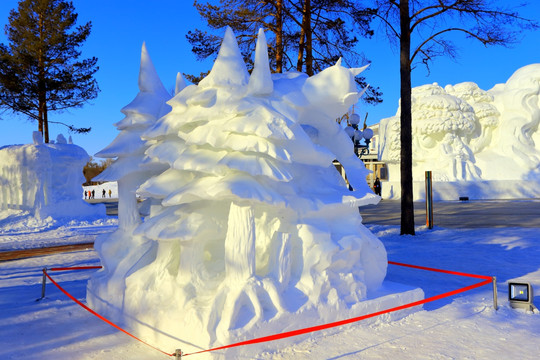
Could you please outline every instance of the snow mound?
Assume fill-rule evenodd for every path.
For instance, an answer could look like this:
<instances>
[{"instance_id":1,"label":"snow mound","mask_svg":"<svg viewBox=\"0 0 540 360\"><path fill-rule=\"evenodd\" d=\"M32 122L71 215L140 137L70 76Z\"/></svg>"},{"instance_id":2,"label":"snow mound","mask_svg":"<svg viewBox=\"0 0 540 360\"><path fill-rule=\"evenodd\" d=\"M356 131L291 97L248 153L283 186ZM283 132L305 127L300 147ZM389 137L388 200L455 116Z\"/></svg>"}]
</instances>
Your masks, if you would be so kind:
<instances>
[{"instance_id":1,"label":"snow mound","mask_svg":"<svg viewBox=\"0 0 540 360\"><path fill-rule=\"evenodd\" d=\"M81 217L79 218L99 217L104 215L105 208L89 205L81 199L82 189L81 184L85 181L82 170L90 158L85 150L76 145L66 143L65 138L59 136L59 142L47 144L38 142L34 144L20 145L11 145L0 148L0 210L4 211L9 209L25 211L40 220L45 220L50 217L55 219Z\"/></svg>"}]
</instances>

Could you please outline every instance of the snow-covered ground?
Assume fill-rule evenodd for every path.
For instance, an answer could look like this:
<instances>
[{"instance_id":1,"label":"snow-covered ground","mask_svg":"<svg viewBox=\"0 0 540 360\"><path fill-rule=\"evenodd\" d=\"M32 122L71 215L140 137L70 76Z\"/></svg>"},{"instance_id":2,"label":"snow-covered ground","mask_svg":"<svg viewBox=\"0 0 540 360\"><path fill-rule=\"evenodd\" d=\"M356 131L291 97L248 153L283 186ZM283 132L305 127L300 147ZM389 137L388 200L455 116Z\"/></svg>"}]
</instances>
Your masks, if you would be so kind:
<instances>
[{"instance_id":1,"label":"snow-covered ground","mask_svg":"<svg viewBox=\"0 0 540 360\"><path fill-rule=\"evenodd\" d=\"M285 346L278 352L261 350L260 359L505 359L509 358L536 359L540 351L540 313L510 309L507 299L507 284L509 280L530 281L535 289L540 289L540 248L538 244L539 228L453 229L436 228L432 230L418 227L417 236L400 236L398 226L367 226L386 246L389 260L477 274L496 276L498 280L499 310L493 310L492 287L488 285L457 296L424 305L423 309L398 321L387 322L385 316L369 323L358 323L344 327L330 335L319 333L296 338L294 345ZM142 344L109 326L74 303L48 281L45 300L35 301L41 294L42 267L100 265L99 259L93 249L0 263L0 359L163 359L170 358ZM22 249L41 246L45 243L52 245L92 241L97 234L113 231L117 225L114 219L89 222L74 221L64 224L45 221L33 231L28 231L21 214L2 212L0 218L0 250ZM422 288L428 297L475 283L474 279L404 268L390 264L386 280ZM86 283L93 270L66 272L50 272L51 276L83 303L86 295ZM193 355L186 358L196 360L199 356ZM171 354L176 349L162 349ZM537 295L535 303L540 306Z\"/></svg>"}]
</instances>

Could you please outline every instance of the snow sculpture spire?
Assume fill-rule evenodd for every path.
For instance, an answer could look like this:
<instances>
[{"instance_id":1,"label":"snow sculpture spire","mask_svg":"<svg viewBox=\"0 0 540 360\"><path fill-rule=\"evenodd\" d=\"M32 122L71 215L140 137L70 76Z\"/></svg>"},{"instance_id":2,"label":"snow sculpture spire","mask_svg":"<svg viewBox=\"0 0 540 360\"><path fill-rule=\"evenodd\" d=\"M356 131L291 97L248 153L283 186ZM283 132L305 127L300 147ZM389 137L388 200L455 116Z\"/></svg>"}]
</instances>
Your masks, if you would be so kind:
<instances>
[{"instance_id":1,"label":"snow sculpture spire","mask_svg":"<svg viewBox=\"0 0 540 360\"><path fill-rule=\"evenodd\" d=\"M217 58L209 75L199 82L199 86L203 88L218 87L235 87L247 85L249 76L248 72L234 34L231 28L227 26L225 33Z\"/></svg>"},{"instance_id":2,"label":"snow sculpture spire","mask_svg":"<svg viewBox=\"0 0 540 360\"><path fill-rule=\"evenodd\" d=\"M118 181L118 214L119 226L117 231L100 237L95 241L95 247L103 261L103 269L97 273L88 286L91 300L95 308L103 310L102 307L113 306L121 306L124 301L125 276L136 263L140 263L144 253L150 251L152 244L142 235L134 234L134 230L141 222L141 216L135 191L147 179L167 169L160 164L148 163L145 153L149 145L146 141L142 139L142 134L150 127L154 125L159 117L171 109L166 103L170 98L157 73L144 43L141 51L140 70L138 81L138 86L140 91L132 101L121 110L126 117L114 125L120 132L110 145L99 152L96 157L117 158L108 168L95 179L99 181ZM112 288L117 289L114 293L108 290ZM150 202L146 200L145 205L149 207Z\"/></svg>"},{"instance_id":3,"label":"snow sculpture spire","mask_svg":"<svg viewBox=\"0 0 540 360\"><path fill-rule=\"evenodd\" d=\"M271 73L269 63L266 38L263 29L259 29L258 38L255 53L255 57L254 68L250 77L248 85L248 95L267 95L273 93L273 82L271 78Z\"/></svg>"},{"instance_id":4,"label":"snow sculpture spire","mask_svg":"<svg viewBox=\"0 0 540 360\"><path fill-rule=\"evenodd\" d=\"M181 73L179 71L177 74L175 88L175 95L176 95L186 87L187 85Z\"/></svg>"},{"instance_id":5,"label":"snow sculpture spire","mask_svg":"<svg viewBox=\"0 0 540 360\"><path fill-rule=\"evenodd\" d=\"M141 53L140 69L138 81L139 89L142 92L146 92L160 94L168 94L159 77L147 50L145 42L143 42Z\"/></svg>"},{"instance_id":6,"label":"snow sculpture spire","mask_svg":"<svg viewBox=\"0 0 540 360\"><path fill-rule=\"evenodd\" d=\"M364 66L359 68L350 68L349 71L354 75L352 76L356 76L358 75L370 66L370 64L368 64Z\"/></svg>"}]
</instances>

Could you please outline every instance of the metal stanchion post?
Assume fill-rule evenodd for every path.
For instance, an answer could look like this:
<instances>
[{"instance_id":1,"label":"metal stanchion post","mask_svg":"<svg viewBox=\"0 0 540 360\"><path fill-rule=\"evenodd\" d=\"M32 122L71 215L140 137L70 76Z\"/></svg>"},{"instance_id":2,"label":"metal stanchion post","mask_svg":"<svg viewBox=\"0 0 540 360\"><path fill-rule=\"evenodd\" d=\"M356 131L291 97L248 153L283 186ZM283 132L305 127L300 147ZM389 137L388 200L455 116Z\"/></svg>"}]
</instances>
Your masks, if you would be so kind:
<instances>
[{"instance_id":1,"label":"metal stanchion post","mask_svg":"<svg viewBox=\"0 0 540 360\"><path fill-rule=\"evenodd\" d=\"M493 291L493 305L495 310L498 310L497 297L497 281L495 276L492 277Z\"/></svg>"},{"instance_id":2,"label":"metal stanchion post","mask_svg":"<svg viewBox=\"0 0 540 360\"><path fill-rule=\"evenodd\" d=\"M174 352L175 358L177 360L181 360L183 354L181 350L182 349L176 349L175 354Z\"/></svg>"},{"instance_id":3,"label":"metal stanchion post","mask_svg":"<svg viewBox=\"0 0 540 360\"><path fill-rule=\"evenodd\" d=\"M41 297L38 299L36 300L40 300L44 298L45 296L46 282L47 276L46 278L46 273L47 269L45 268L43 268L42 285Z\"/></svg>"}]
</instances>

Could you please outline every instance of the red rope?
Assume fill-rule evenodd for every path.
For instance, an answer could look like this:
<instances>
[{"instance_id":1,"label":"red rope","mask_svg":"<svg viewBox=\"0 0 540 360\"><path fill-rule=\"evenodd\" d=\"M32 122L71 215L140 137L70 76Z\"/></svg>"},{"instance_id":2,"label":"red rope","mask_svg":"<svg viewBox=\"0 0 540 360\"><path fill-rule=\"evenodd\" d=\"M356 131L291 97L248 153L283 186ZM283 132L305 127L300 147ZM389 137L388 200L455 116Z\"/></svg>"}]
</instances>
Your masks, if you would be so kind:
<instances>
[{"instance_id":1,"label":"red rope","mask_svg":"<svg viewBox=\"0 0 540 360\"><path fill-rule=\"evenodd\" d=\"M51 268L47 270L52 271L60 271L75 270L79 270L96 269L100 269L103 267L101 266L85 266L81 267L67 267Z\"/></svg>"},{"instance_id":2,"label":"red rope","mask_svg":"<svg viewBox=\"0 0 540 360\"><path fill-rule=\"evenodd\" d=\"M464 273L401 263L388 261L389 264L455 275L483 279L481 282L437 295L414 302L369 314L321 325L295 330L273 335L261 337L249 340L209 349L182 355L186 356L221 350L241 346L264 342L268 342L332 328L349 324L370 318L424 304L471 290L488 284L492 282L492 278L488 276ZM61 291L78 304L91 313L112 326L133 338L162 353L169 356L175 356L176 354L171 354L163 351L155 347L136 337L100 315L76 299L53 280L44 269L43 272ZM101 266L90 266L86 267L58 268L49 269L53 271L74 270L95 269L101 268Z\"/></svg>"},{"instance_id":3,"label":"red rope","mask_svg":"<svg viewBox=\"0 0 540 360\"><path fill-rule=\"evenodd\" d=\"M166 355L171 356L175 356L175 354L168 353L138 338L102 316L96 312L85 305L74 297L59 285L56 281L51 278L45 269L43 269L43 272L51 282L67 296L79 305L103 321L131 337L156 350ZM97 267L78 267L76 268L56 268L57 272L58 269L65 270L71 270L75 269L79 270L84 269L95 268Z\"/></svg>"},{"instance_id":4,"label":"red rope","mask_svg":"<svg viewBox=\"0 0 540 360\"><path fill-rule=\"evenodd\" d=\"M206 350L182 355L185 356L226 349L246 345L264 342L268 342L318 331L349 324L388 313L397 311L420 305L464 292L483 286L491 282L491 277L481 282L431 297L411 303L369 314L335 322L287 332L258 338Z\"/></svg>"},{"instance_id":5,"label":"red rope","mask_svg":"<svg viewBox=\"0 0 540 360\"><path fill-rule=\"evenodd\" d=\"M491 281L492 278L488 276L472 274L460 272L439 269L420 266L401 263L390 261L387 262L390 264L418 269L431 271L436 272L444 273L461 276L470 277L489 280Z\"/></svg>"}]
</instances>

